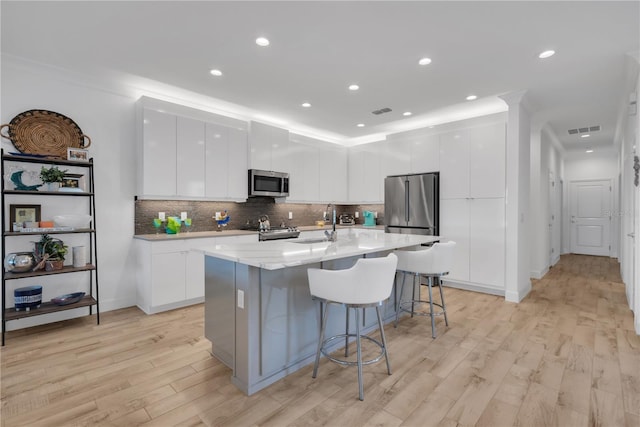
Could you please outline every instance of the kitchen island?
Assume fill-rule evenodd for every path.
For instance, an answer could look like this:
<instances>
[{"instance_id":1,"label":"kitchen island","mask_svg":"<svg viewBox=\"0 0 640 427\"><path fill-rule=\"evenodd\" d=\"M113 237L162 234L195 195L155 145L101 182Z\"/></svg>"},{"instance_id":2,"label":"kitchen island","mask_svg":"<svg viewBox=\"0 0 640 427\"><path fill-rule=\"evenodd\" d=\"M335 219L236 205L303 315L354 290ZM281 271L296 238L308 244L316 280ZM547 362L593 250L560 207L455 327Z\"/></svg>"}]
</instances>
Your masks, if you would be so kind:
<instances>
[{"instance_id":1,"label":"kitchen island","mask_svg":"<svg viewBox=\"0 0 640 427\"><path fill-rule=\"evenodd\" d=\"M395 249L415 247L438 240L436 236L389 234L379 230L350 229L338 231L337 242L322 241L321 233L304 233L297 239L249 243L219 244L203 250L205 257L205 337L212 342L212 353L233 370L232 381L241 390L250 395L313 361L318 340L320 319L319 303L311 299L307 278L307 268L342 269L351 267L358 258L385 256ZM345 324L344 309L331 306L332 313L327 326L327 335L344 333ZM395 317L394 294L381 310L387 323ZM374 314L364 317L364 333L372 330L378 325Z\"/></svg>"}]
</instances>

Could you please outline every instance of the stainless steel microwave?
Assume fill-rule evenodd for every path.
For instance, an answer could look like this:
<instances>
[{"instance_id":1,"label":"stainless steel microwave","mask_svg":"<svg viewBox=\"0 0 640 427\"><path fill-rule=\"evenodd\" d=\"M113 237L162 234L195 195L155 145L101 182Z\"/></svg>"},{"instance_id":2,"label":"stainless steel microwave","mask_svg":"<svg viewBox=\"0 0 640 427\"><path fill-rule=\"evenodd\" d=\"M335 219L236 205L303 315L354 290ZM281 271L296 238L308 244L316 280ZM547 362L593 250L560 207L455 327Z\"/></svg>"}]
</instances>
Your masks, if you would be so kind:
<instances>
[{"instance_id":1,"label":"stainless steel microwave","mask_svg":"<svg viewBox=\"0 0 640 427\"><path fill-rule=\"evenodd\" d=\"M289 174L278 172L253 169L248 170L248 181L249 185L248 192L249 196L260 196L283 197L289 196Z\"/></svg>"}]
</instances>

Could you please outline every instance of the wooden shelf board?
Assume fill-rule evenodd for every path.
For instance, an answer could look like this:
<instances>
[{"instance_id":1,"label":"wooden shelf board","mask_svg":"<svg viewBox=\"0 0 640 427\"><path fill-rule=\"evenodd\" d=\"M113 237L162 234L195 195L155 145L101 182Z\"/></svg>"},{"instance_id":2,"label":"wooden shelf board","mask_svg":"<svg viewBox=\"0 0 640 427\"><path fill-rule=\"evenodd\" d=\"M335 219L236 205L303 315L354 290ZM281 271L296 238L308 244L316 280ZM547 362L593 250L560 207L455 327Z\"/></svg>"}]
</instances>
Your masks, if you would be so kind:
<instances>
[{"instance_id":1,"label":"wooden shelf board","mask_svg":"<svg viewBox=\"0 0 640 427\"><path fill-rule=\"evenodd\" d=\"M91 306L97 304L97 301L91 296L84 296L78 303L71 304L60 306L49 301L41 304L40 308L34 308L28 311L16 311L14 307L6 309L4 314L5 318L5 321L16 320L22 318L35 316L78 308Z\"/></svg>"},{"instance_id":2,"label":"wooden shelf board","mask_svg":"<svg viewBox=\"0 0 640 427\"><path fill-rule=\"evenodd\" d=\"M38 157L27 156L11 154L3 154L2 158L6 161L15 161L29 163L37 163L48 164L61 165L74 166L89 167L93 165L92 159L89 161L76 161L68 160L60 158Z\"/></svg>"},{"instance_id":3,"label":"wooden shelf board","mask_svg":"<svg viewBox=\"0 0 640 427\"><path fill-rule=\"evenodd\" d=\"M11 280L32 277L44 276L49 275L69 273L75 272L96 270L96 265L88 264L83 267L78 267L66 266L59 270L51 271L41 270L33 272L16 273L6 272L5 271L4 275L5 280Z\"/></svg>"},{"instance_id":4,"label":"wooden shelf board","mask_svg":"<svg viewBox=\"0 0 640 427\"><path fill-rule=\"evenodd\" d=\"M54 234L61 234L84 233L95 233L95 229L74 229L76 230L53 231L28 232L5 232L4 235L7 236L16 236L31 235Z\"/></svg>"},{"instance_id":5,"label":"wooden shelf board","mask_svg":"<svg viewBox=\"0 0 640 427\"><path fill-rule=\"evenodd\" d=\"M55 196L82 196L86 197L95 195L91 192L76 192L54 191L38 191L16 190L4 190L4 195L22 195Z\"/></svg>"}]
</instances>

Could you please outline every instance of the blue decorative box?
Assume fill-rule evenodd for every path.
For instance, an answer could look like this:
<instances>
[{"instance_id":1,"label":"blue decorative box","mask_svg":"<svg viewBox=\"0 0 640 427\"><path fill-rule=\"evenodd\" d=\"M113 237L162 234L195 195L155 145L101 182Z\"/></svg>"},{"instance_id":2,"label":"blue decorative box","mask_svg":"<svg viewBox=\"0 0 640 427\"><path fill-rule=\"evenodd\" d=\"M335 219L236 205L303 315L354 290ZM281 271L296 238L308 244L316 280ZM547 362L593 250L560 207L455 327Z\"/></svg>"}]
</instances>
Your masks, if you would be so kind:
<instances>
[{"instance_id":1,"label":"blue decorative box","mask_svg":"<svg viewBox=\"0 0 640 427\"><path fill-rule=\"evenodd\" d=\"M14 292L15 307L16 311L26 310L27 311L32 308L36 308L40 306L42 301L42 286L38 285L33 285L35 286L31 286L20 288L15 289Z\"/></svg>"}]
</instances>

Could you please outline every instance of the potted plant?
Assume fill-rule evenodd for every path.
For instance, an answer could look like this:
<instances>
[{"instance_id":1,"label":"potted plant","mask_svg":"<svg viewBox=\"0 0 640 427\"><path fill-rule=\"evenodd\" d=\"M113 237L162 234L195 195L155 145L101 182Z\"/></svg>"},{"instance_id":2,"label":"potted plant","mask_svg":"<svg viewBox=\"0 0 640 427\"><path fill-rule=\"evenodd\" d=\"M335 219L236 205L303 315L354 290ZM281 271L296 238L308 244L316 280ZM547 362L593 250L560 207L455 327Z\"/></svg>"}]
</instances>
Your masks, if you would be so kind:
<instances>
[{"instance_id":1,"label":"potted plant","mask_svg":"<svg viewBox=\"0 0 640 427\"><path fill-rule=\"evenodd\" d=\"M63 240L51 238L48 234L43 234L39 242L36 243L36 252L41 261L45 261L45 270L49 271L62 269L66 255L68 251L68 247L64 245Z\"/></svg>"},{"instance_id":2,"label":"potted plant","mask_svg":"<svg viewBox=\"0 0 640 427\"><path fill-rule=\"evenodd\" d=\"M42 166L40 173L40 177L43 183L47 184L47 191L57 191L60 186L60 183L62 183L64 177L68 170L60 170L57 166L53 166L49 168Z\"/></svg>"}]
</instances>

